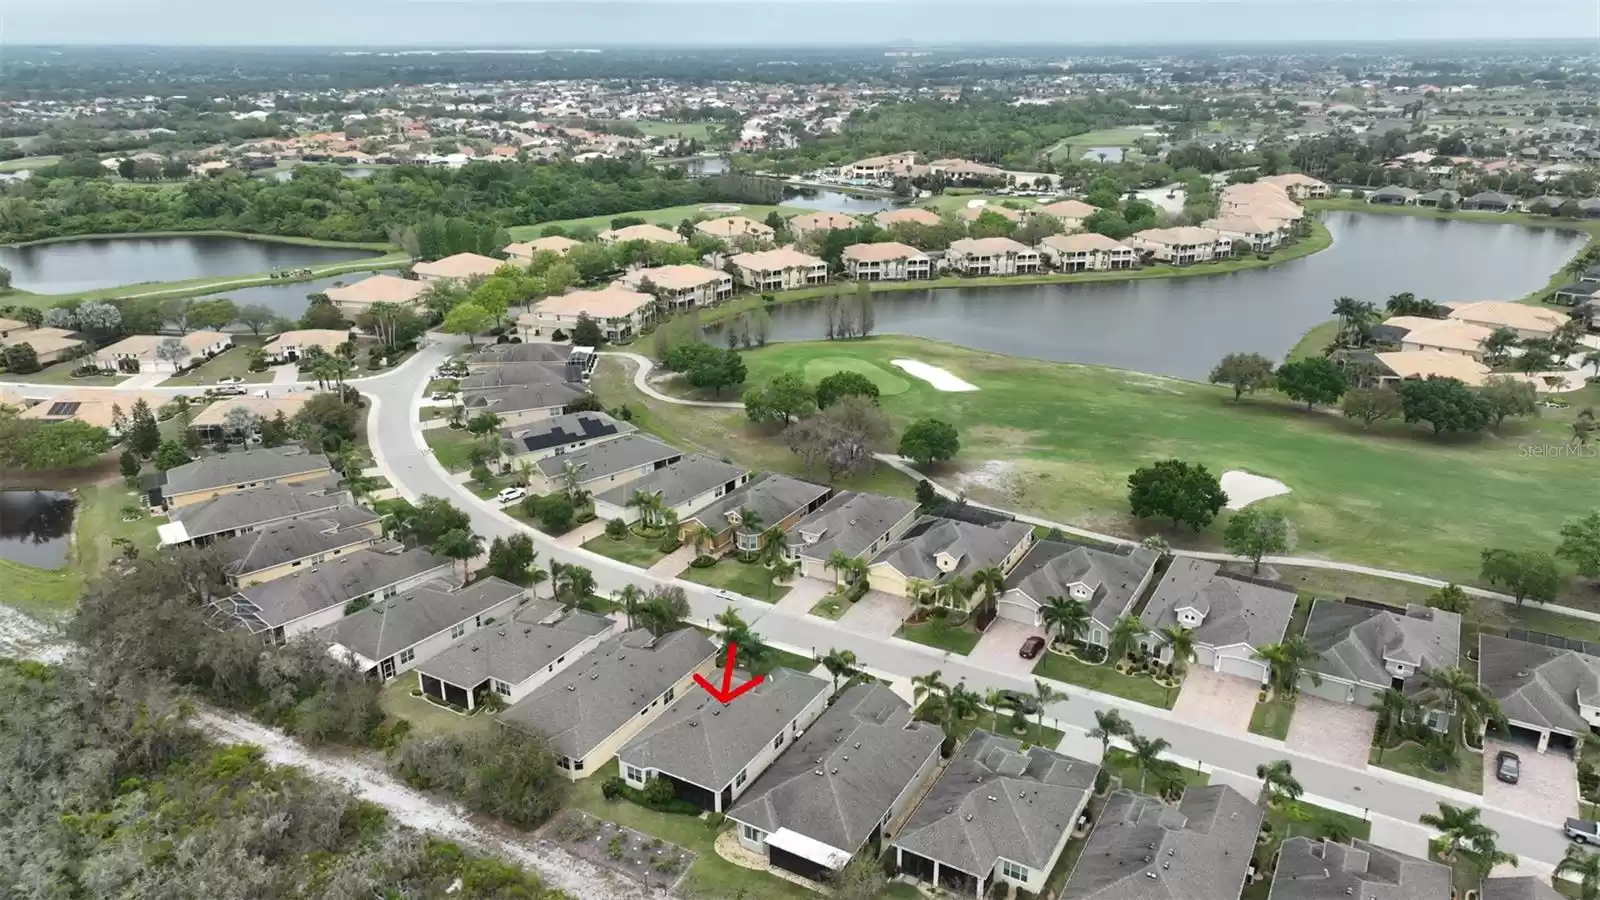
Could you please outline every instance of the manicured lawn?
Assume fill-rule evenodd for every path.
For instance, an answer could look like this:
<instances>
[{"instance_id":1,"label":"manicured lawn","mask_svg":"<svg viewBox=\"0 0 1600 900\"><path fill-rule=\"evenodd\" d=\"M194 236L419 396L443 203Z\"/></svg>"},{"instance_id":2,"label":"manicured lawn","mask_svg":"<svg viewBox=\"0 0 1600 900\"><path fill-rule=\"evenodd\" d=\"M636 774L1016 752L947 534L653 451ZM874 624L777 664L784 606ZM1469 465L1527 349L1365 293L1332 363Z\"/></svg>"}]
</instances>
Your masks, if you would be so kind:
<instances>
[{"instance_id":1,"label":"manicured lawn","mask_svg":"<svg viewBox=\"0 0 1600 900\"><path fill-rule=\"evenodd\" d=\"M418 689L418 679L414 673L407 673L396 679L385 688L381 696L381 704L387 715L409 721L414 732L426 735L450 734L465 735L488 730L494 727L492 717L485 711L479 711L471 716L462 715L436 705L424 698L413 696L411 692Z\"/></svg>"},{"instance_id":2,"label":"manicured lawn","mask_svg":"<svg viewBox=\"0 0 1600 900\"><path fill-rule=\"evenodd\" d=\"M26 374L17 374L6 372L0 372L0 381L9 381L42 384L65 385L118 385L130 376L120 373L105 375L94 375L83 377L73 377L71 373L82 364L82 360L72 360L47 366L38 372Z\"/></svg>"},{"instance_id":3,"label":"manicured lawn","mask_svg":"<svg viewBox=\"0 0 1600 900\"><path fill-rule=\"evenodd\" d=\"M1091 665L1065 654L1048 650L1041 654L1040 661L1032 671L1035 676L1063 682L1157 707L1170 709L1178 693L1177 689L1168 690L1149 678L1119 673L1111 664Z\"/></svg>"},{"instance_id":4,"label":"manicured lawn","mask_svg":"<svg viewBox=\"0 0 1600 900\"><path fill-rule=\"evenodd\" d=\"M1064 158L1076 159L1091 148L1098 147L1131 147L1138 139L1157 129L1153 125L1144 127L1113 128L1096 130L1069 137L1055 147L1050 156L1052 161Z\"/></svg>"},{"instance_id":5,"label":"manicured lawn","mask_svg":"<svg viewBox=\"0 0 1600 900\"><path fill-rule=\"evenodd\" d=\"M763 222L767 215L775 211L786 217L809 211L806 207L785 205L781 207L762 204L693 204L653 210L640 210L512 227L508 230L513 241L525 241L539 236L545 228L555 225L563 227L587 226L602 231L609 229L613 219L624 217L637 218L674 230L685 219L699 220L739 215ZM738 207L731 210L703 210L706 205Z\"/></svg>"},{"instance_id":6,"label":"manicured lawn","mask_svg":"<svg viewBox=\"0 0 1600 900\"><path fill-rule=\"evenodd\" d=\"M1480 756L1463 748L1457 749L1455 765L1443 772L1436 771L1425 764L1421 746L1413 742L1406 742L1397 747L1384 750L1380 761L1378 748L1373 749L1369 757L1369 765L1377 765L1403 774L1477 794L1482 794L1482 768Z\"/></svg>"},{"instance_id":7,"label":"manicured lawn","mask_svg":"<svg viewBox=\"0 0 1600 900\"><path fill-rule=\"evenodd\" d=\"M910 389L910 382L896 373L900 370L885 369L874 363L854 357L842 356L818 357L809 361L803 374L808 381L814 384L835 373L850 372L862 375L878 387L881 396L889 396L903 393Z\"/></svg>"},{"instance_id":8,"label":"manicured lawn","mask_svg":"<svg viewBox=\"0 0 1600 900\"><path fill-rule=\"evenodd\" d=\"M431 395L436 392L454 392L459 390L459 380L451 378L437 378L429 381L425 389L424 394Z\"/></svg>"},{"instance_id":9,"label":"manicured lawn","mask_svg":"<svg viewBox=\"0 0 1600 900\"><path fill-rule=\"evenodd\" d=\"M979 634L970 624L952 625L945 619L931 618L920 624L904 623L894 636L965 656L970 653L980 638Z\"/></svg>"},{"instance_id":10,"label":"manicured lawn","mask_svg":"<svg viewBox=\"0 0 1600 900\"><path fill-rule=\"evenodd\" d=\"M1265 702L1259 702L1255 705L1250 722L1249 732L1281 740L1286 738L1294 711L1295 704L1292 698L1275 697Z\"/></svg>"},{"instance_id":11,"label":"manicured lawn","mask_svg":"<svg viewBox=\"0 0 1600 900\"><path fill-rule=\"evenodd\" d=\"M850 605L841 596L829 595L817 602L809 612L813 615L832 620L838 620L848 610Z\"/></svg>"},{"instance_id":12,"label":"manicured lawn","mask_svg":"<svg viewBox=\"0 0 1600 900\"><path fill-rule=\"evenodd\" d=\"M480 498L489 499L494 498L503 488L513 485L514 479L510 476L493 476L486 482L479 482L475 480L469 480L466 484L467 488Z\"/></svg>"},{"instance_id":13,"label":"manicured lawn","mask_svg":"<svg viewBox=\"0 0 1600 900\"><path fill-rule=\"evenodd\" d=\"M769 646L767 649L769 658L773 666L787 668L803 673L807 673L817 668L818 662L809 656L790 652Z\"/></svg>"},{"instance_id":14,"label":"manicured lawn","mask_svg":"<svg viewBox=\"0 0 1600 900\"><path fill-rule=\"evenodd\" d=\"M1028 716L1025 734L1016 734L1011 727L1011 715L1009 710L995 711L984 707L975 717L959 719L947 724L946 729L960 741L964 741L971 732L980 728L995 734L1023 741L1028 744L1054 749L1062 740L1063 732L1047 727L1041 727L1034 716ZM923 701L925 706L931 701Z\"/></svg>"},{"instance_id":15,"label":"manicured lawn","mask_svg":"<svg viewBox=\"0 0 1600 900\"><path fill-rule=\"evenodd\" d=\"M1573 394L1569 410L1546 410L1539 420L1506 424L1505 434L1438 440L1425 428L1389 421L1366 432L1339 416L1306 412L1273 393L1235 403L1223 388L1121 371L1012 358L918 339L885 336L863 341L782 343L744 353L750 384L760 384L783 372L805 373L813 360L850 355L892 372L891 359L915 359L944 368L980 388L966 393L944 393L921 381L881 402L899 427L920 418L937 417L958 427L962 448L951 468L974 468L994 459L1010 462L1021 497L971 485L972 498L1131 538L1150 533L1155 524L1133 520L1127 510L1126 477L1136 468L1175 454L1220 473L1239 468L1283 481L1293 492L1266 502L1289 517L1298 541L1293 552L1476 582L1483 546L1549 551L1564 520L1593 510L1591 459L1523 457L1517 448L1530 442L1567 444L1577 408L1600 404L1600 386ZM743 431L737 411L687 412L722 433ZM1175 543L1218 546L1226 515L1199 536L1175 534ZM780 443L764 435L748 438L781 455ZM995 409L1007 409L1004 425L996 424ZM724 451L739 456L737 439Z\"/></svg>"},{"instance_id":16,"label":"manicured lawn","mask_svg":"<svg viewBox=\"0 0 1600 900\"><path fill-rule=\"evenodd\" d=\"M65 566L58 570L43 570L0 559L0 593L6 603L33 617L45 620L60 618L71 612L87 581L106 567L121 551L111 542L120 536L130 539L141 554L157 552L156 528L166 520L144 516L132 522L121 521L122 506L137 502L137 498L118 478L78 489L74 523L74 540Z\"/></svg>"},{"instance_id":17,"label":"manicured lawn","mask_svg":"<svg viewBox=\"0 0 1600 900\"><path fill-rule=\"evenodd\" d=\"M630 530L620 542L603 534L583 544L583 548L617 561L642 568L647 568L666 556L658 548L660 538L648 539L638 536Z\"/></svg>"},{"instance_id":18,"label":"manicured lawn","mask_svg":"<svg viewBox=\"0 0 1600 900\"><path fill-rule=\"evenodd\" d=\"M691 123L664 121L641 121L627 123L636 127L647 136L676 137L683 139L693 139L704 143L709 140L709 132L711 125L707 123Z\"/></svg>"},{"instance_id":19,"label":"manicured lawn","mask_svg":"<svg viewBox=\"0 0 1600 900\"><path fill-rule=\"evenodd\" d=\"M1132 754L1116 747L1111 747L1100 764L1113 778L1120 778L1123 787L1130 790L1139 791L1140 777L1136 762ZM1204 786L1209 783L1209 775L1200 771L1180 766L1179 771L1185 783L1190 786ZM1150 786L1148 777L1145 786Z\"/></svg>"},{"instance_id":20,"label":"manicured lawn","mask_svg":"<svg viewBox=\"0 0 1600 900\"><path fill-rule=\"evenodd\" d=\"M273 380L275 374L270 370L251 373L248 369L248 345L260 342L248 337L237 337L235 346L202 365L183 374L166 380L162 385L214 385L223 377L240 377L247 383L266 383Z\"/></svg>"},{"instance_id":21,"label":"manicured lawn","mask_svg":"<svg viewBox=\"0 0 1600 900\"><path fill-rule=\"evenodd\" d=\"M1295 802L1292 816L1286 807L1270 806L1265 819L1271 827L1268 843L1259 846L1254 856L1259 863L1257 881L1245 887L1240 900L1266 900L1271 891L1272 859L1284 840L1294 837L1307 837L1317 841L1329 837L1351 839L1367 840L1370 836L1370 823L1359 818L1303 802Z\"/></svg>"},{"instance_id":22,"label":"manicured lawn","mask_svg":"<svg viewBox=\"0 0 1600 900\"><path fill-rule=\"evenodd\" d=\"M450 472L468 471L472 466L470 452L473 447L483 445L480 440L463 429L446 428L427 429L423 434L425 441L433 451L436 458Z\"/></svg>"},{"instance_id":23,"label":"manicured lawn","mask_svg":"<svg viewBox=\"0 0 1600 900\"><path fill-rule=\"evenodd\" d=\"M695 583L731 591L764 602L775 603L788 593L790 587L773 585L770 576L770 571L758 563L746 563L730 557L723 559L709 568L686 568L679 577Z\"/></svg>"}]
</instances>

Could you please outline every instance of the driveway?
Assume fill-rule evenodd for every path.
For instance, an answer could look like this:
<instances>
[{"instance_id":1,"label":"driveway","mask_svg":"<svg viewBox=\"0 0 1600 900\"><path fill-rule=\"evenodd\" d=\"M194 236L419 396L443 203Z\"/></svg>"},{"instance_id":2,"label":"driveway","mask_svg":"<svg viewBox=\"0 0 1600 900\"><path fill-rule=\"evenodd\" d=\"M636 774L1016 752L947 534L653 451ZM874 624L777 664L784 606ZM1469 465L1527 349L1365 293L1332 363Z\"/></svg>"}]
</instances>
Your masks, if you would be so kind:
<instances>
[{"instance_id":1,"label":"driveway","mask_svg":"<svg viewBox=\"0 0 1600 900\"><path fill-rule=\"evenodd\" d=\"M870 591L839 619L840 626L846 631L861 635L892 636L911 613L913 606L909 600L877 591Z\"/></svg>"},{"instance_id":2,"label":"driveway","mask_svg":"<svg viewBox=\"0 0 1600 900\"><path fill-rule=\"evenodd\" d=\"M1575 761L1565 750L1554 748L1540 755L1534 747L1489 739L1485 741L1483 756L1483 792L1485 805L1522 814L1544 822L1558 824L1578 814L1578 795ZM1516 785L1503 784L1494 776L1495 756L1501 749L1517 753L1521 766L1519 781Z\"/></svg>"},{"instance_id":3,"label":"driveway","mask_svg":"<svg viewBox=\"0 0 1600 900\"><path fill-rule=\"evenodd\" d=\"M125 390L136 390L156 387L171 377L173 373L163 372L141 372L130 377L119 383L118 388Z\"/></svg>"},{"instance_id":4,"label":"driveway","mask_svg":"<svg viewBox=\"0 0 1600 900\"><path fill-rule=\"evenodd\" d=\"M557 544L566 547L579 547L586 542L603 534L606 524L604 520L598 518L566 533L555 539Z\"/></svg>"},{"instance_id":5,"label":"driveway","mask_svg":"<svg viewBox=\"0 0 1600 900\"><path fill-rule=\"evenodd\" d=\"M298 365L292 363L271 367L273 375L273 385L295 384L300 381Z\"/></svg>"},{"instance_id":6,"label":"driveway","mask_svg":"<svg viewBox=\"0 0 1600 900\"><path fill-rule=\"evenodd\" d=\"M1288 747L1302 753L1328 761L1359 768L1367 767L1376 720L1376 713L1360 706L1335 702L1302 694L1298 699L1286 741Z\"/></svg>"},{"instance_id":7,"label":"driveway","mask_svg":"<svg viewBox=\"0 0 1600 900\"><path fill-rule=\"evenodd\" d=\"M1024 678L1030 677L1032 670L1039 658L1029 659L1020 658L1018 651L1025 640L1031 636L1045 637L1043 630L1024 624L996 617L967 658L972 664Z\"/></svg>"},{"instance_id":8,"label":"driveway","mask_svg":"<svg viewBox=\"0 0 1600 900\"><path fill-rule=\"evenodd\" d=\"M809 614L810 609L832 590L834 586L831 582L805 577L798 577L789 592L779 600L774 608L796 616L804 616Z\"/></svg>"},{"instance_id":9,"label":"driveway","mask_svg":"<svg viewBox=\"0 0 1600 900\"><path fill-rule=\"evenodd\" d=\"M647 571L653 576L663 579L671 579L683 571L698 554L697 548L692 544L686 544L677 550L651 565Z\"/></svg>"},{"instance_id":10,"label":"driveway","mask_svg":"<svg viewBox=\"0 0 1600 900\"><path fill-rule=\"evenodd\" d=\"M1219 731L1247 732L1260 686L1247 679L1202 668L1191 668L1186 676L1173 710L1180 719Z\"/></svg>"}]
</instances>

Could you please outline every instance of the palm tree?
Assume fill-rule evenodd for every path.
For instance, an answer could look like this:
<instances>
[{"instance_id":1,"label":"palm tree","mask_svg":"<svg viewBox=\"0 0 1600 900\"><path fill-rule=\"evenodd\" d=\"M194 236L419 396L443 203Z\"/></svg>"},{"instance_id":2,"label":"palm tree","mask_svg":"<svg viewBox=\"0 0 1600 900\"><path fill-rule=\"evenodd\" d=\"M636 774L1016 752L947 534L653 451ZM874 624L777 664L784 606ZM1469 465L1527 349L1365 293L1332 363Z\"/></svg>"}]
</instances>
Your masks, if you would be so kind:
<instances>
[{"instance_id":1,"label":"palm tree","mask_svg":"<svg viewBox=\"0 0 1600 900\"><path fill-rule=\"evenodd\" d=\"M534 463L527 459L522 459L517 463L516 470L517 477L520 484L525 487L531 484L532 479L535 468Z\"/></svg>"},{"instance_id":2,"label":"palm tree","mask_svg":"<svg viewBox=\"0 0 1600 900\"><path fill-rule=\"evenodd\" d=\"M946 704L953 719L960 720L970 718L976 718L981 708L980 697L973 691L967 688L964 682L960 682L951 689L946 699Z\"/></svg>"},{"instance_id":3,"label":"palm tree","mask_svg":"<svg viewBox=\"0 0 1600 900\"><path fill-rule=\"evenodd\" d=\"M937 587L933 582L919 578L908 578L907 583L907 596L916 606L926 606L931 604L937 596Z\"/></svg>"},{"instance_id":4,"label":"palm tree","mask_svg":"<svg viewBox=\"0 0 1600 900\"><path fill-rule=\"evenodd\" d=\"M1582 365L1594 367L1596 377L1600 377L1600 350L1594 350L1585 354L1582 360Z\"/></svg>"},{"instance_id":5,"label":"palm tree","mask_svg":"<svg viewBox=\"0 0 1600 900\"><path fill-rule=\"evenodd\" d=\"M1554 875L1558 877L1565 875L1575 875L1579 880L1580 900L1600 900L1600 855L1586 850L1576 844L1569 844L1565 855L1555 868Z\"/></svg>"},{"instance_id":6,"label":"palm tree","mask_svg":"<svg viewBox=\"0 0 1600 900\"><path fill-rule=\"evenodd\" d=\"M577 606L592 595L596 588L596 582L591 570L581 565L561 565L554 582L554 591L556 598L565 608L570 609Z\"/></svg>"},{"instance_id":7,"label":"palm tree","mask_svg":"<svg viewBox=\"0 0 1600 900\"><path fill-rule=\"evenodd\" d=\"M950 608L968 612L970 599L974 591L974 587L969 579L960 575L952 575L937 584L936 589L936 597L944 597L944 605Z\"/></svg>"},{"instance_id":8,"label":"palm tree","mask_svg":"<svg viewBox=\"0 0 1600 900\"><path fill-rule=\"evenodd\" d=\"M800 563L796 560L781 559L769 565L768 594L769 600L773 589L777 583L785 581L794 576L800 568Z\"/></svg>"},{"instance_id":9,"label":"palm tree","mask_svg":"<svg viewBox=\"0 0 1600 900\"><path fill-rule=\"evenodd\" d=\"M1120 659L1128 655L1140 637L1148 633L1148 628L1137 616L1127 615L1118 619L1111 630L1109 646L1109 659Z\"/></svg>"},{"instance_id":10,"label":"palm tree","mask_svg":"<svg viewBox=\"0 0 1600 900\"><path fill-rule=\"evenodd\" d=\"M1321 821L1320 826L1322 830L1324 839L1336 843L1348 843L1356 836L1343 817L1329 817Z\"/></svg>"},{"instance_id":11,"label":"palm tree","mask_svg":"<svg viewBox=\"0 0 1600 900\"><path fill-rule=\"evenodd\" d=\"M635 584L629 583L618 592L616 598L621 604L626 617L627 628L631 631L634 627L635 617L641 608L645 595L644 591Z\"/></svg>"},{"instance_id":12,"label":"palm tree","mask_svg":"<svg viewBox=\"0 0 1600 900\"><path fill-rule=\"evenodd\" d=\"M1269 662L1269 678L1274 689L1280 696L1291 696L1296 693L1302 673L1308 674L1316 685L1321 685L1321 675L1314 670L1306 670L1306 665L1320 656L1303 636L1295 636L1278 643L1263 645L1255 650L1253 657Z\"/></svg>"},{"instance_id":13,"label":"palm tree","mask_svg":"<svg viewBox=\"0 0 1600 900\"><path fill-rule=\"evenodd\" d=\"M1581 280L1591 265L1591 261L1582 254L1577 255L1562 268L1562 273L1576 280Z\"/></svg>"},{"instance_id":14,"label":"palm tree","mask_svg":"<svg viewBox=\"0 0 1600 900\"><path fill-rule=\"evenodd\" d=\"M835 572L837 583L842 584L846 583L846 577L852 568L853 558L840 550L835 550L830 553L823 568Z\"/></svg>"},{"instance_id":15,"label":"palm tree","mask_svg":"<svg viewBox=\"0 0 1600 900\"><path fill-rule=\"evenodd\" d=\"M636 489L626 501L625 506L639 511L639 521L646 527L651 527L655 525L655 519L663 508L663 499L661 493Z\"/></svg>"},{"instance_id":16,"label":"palm tree","mask_svg":"<svg viewBox=\"0 0 1600 900\"><path fill-rule=\"evenodd\" d=\"M1089 736L1100 740L1102 744L1102 761L1109 752L1111 740L1117 737L1129 737L1135 734L1132 725L1114 708L1095 710L1096 728L1089 732Z\"/></svg>"},{"instance_id":17,"label":"palm tree","mask_svg":"<svg viewBox=\"0 0 1600 900\"><path fill-rule=\"evenodd\" d=\"M1046 604L1039 612L1046 630L1053 632L1056 640L1068 643L1077 643L1090 627L1091 618L1085 606L1076 599L1053 596L1046 598Z\"/></svg>"},{"instance_id":18,"label":"palm tree","mask_svg":"<svg viewBox=\"0 0 1600 900\"><path fill-rule=\"evenodd\" d=\"M1194 636L1191 629L1181 626L1166 626L1161 632L1172 655L1171 665L1176 673L1181 676L1185 673L1188 665L1194 658Z\"/></svg>"},{"instance_id":19,"label":"palm tree","mask_svg":"<svg viewBox=\"0 0 1600 900\"><path fill-rule=\"evenodd\" d=\"M1045 706L1052 703L1069 701L1069 696L1065 691L1057 690L1051 684L1039 679L1035 679L1035 692L1034 692L1037 703L1035 710L1036 722L1039 737L1043 736L1044 732L1042 721Z\"/></svg>"},{"instance_id":20,"label":"palm tree","mask_svg":"<svg viewBox=\"0 0 1600 900\"><path fill-rule=\"evenodd\" d=\"M683 540L696 550L697 554L702 553L702 545L713 537L709 529L699 522L695 522L685 529L683 535Z\"/></svg>"},{"instance_id":21,"label":"palm tree","mask_svg":"<svg viewBox=\"0 0 1600 900\"><path fill-rule=\"evenodd\" d=\"M998 711L1008 701L1005 692L1000 689L989 689L984 696L984 705L989 709L991 718L989 731L996 731L998 727Z\"/></svg>"},{"instance_id":22,"label":"palm tree","mask_svg":"<svg viewBox=\"0 0 1600 900\"><path fill-rule=\"evenodd\" d=\"M758 511L744 507L739 507L738 514L740 523L738 527L739 531L744 533L761 534L764 520Z\"/></svg>"},{"instance_id":23,"label":"palm tree","mask_svg":"<svg viewBox=\"0 0 1600 900\"><path fill-rule=\"evenodd\" d=\"M834 693L838 693L840 677L853 677L857 671L857 657L852 651L846 650L831 649L822 658L821 663L832 676Z\"/></svg>"},{"instance_id":24,"label":"palm tree","mask_svg":"<svg viewBox=\"0 0 1600 900\"><path fill-rule=\"evenodd\" d=\"M941 680L941 670L935 670L925 675L912 677L914 703L920 704L922 697L944 696L950 688Z\"/></svg>"},{"instance_id":25,"label":"palm tree","mask_svg":"<svg viewBox=\"0 0 1600 900\"><path fill-rule=\"evenodd\" d=\"M563 491L575 508L582 508L590 493L582 488L583 481L582 472L587 464L578 464L570 460L564 460L560 477L563 487Z\"/></svg>"},{"instance_id":26,"label":"palm tree","mask_svg":"<svg viewBox=\"0 0 1600 900\"><path fill-rule=\"evenodd\" d=\"M1496 834L1481 823L1480 818L1481 809L1474 807L1457 807L1441 802L1437 814L1428 813L1419 817L1419 822L1441 833L1448 843L1444 856L1445 860L1453 860L1458 849L1487 835L1491 840Z\"/></svg>"},{"instance_id":27,"label":"palm tree","mask_svg":"<svg viewBox=\"0 0 1600 900\"><path fill-rule=\"evenodd\" d=\"M1443 695L1454 710L1459 720L1460 740L1465 741L1468 733L1477 734L1488 722L1497 722L1502 718L1498 702L1474 677L1457 666L1443 669L1428 671L1424 673L1432 689Z\"/></svg>"},{"instance_id":28,"label":"palm tree","mask_svg":"<svg viewBox=\"0 0 1600 900\"><path fill-rule=\"evenodd\" d=\"M1129 736L1129 742L1132 749L1132 756L1140 774L1139 792L1144 793L1146 772L1160 766L1164 761L1161 756L1170 746L1169 742L1161 737L1152 739L1141 735L1134 734Z\"/></svg>"},{"instance_id":29,"label":"palm tree","mask_svg":"<svg viewBox=\"0 0 1600 900\"><path fill-rule=\"evenodd\" d=\"M968 585L972 591L982 591L983 597L980 607L980 614L986 615L992 612L997 601L998 594L1004 589L1005 575L999 568L991 566L977 570L968 576Z\"/></svg>"},{"instance_id":30,"label":"palm tree","mask_svg":"<svg viewBox=\"0 0 1600 900\"><path fill-rule=\"evenodd\" d=\"M1286 760L1279 760L1256 766L1256 776L1263 781L1263 791L1269 804L1280 805L1297 801L1303 794L1303 788L1293 775L1291 763Z\"/></svg>"},{"instance_id":31,"label":"palm tree","mask_svg":"<svg viewBox=\"0 0 1600 900\"><path fill-rule=\"evenodd\" d=\"M1180 800L1188 784L1181 767L1167 761L1161 761L1150 769L1150 774L1154 780L1153 787L1157 795L1168 802L1176 802Z\"/></svg>"},{"instance_id":32,"label":"palm tree","mask_svg":"<svg viewBox=\"0 0 1600 900\"><path fill-rule=\"evenodd\" d=\"M1460 848L1459 853L1475 871L1480 880L1485 877L1498 865L1507 864L1515 867L1520 863L1517 856L1499 848L1495 839L1497 835L1491 829Z\"/></svg>"},{"instance_id":33,"label":"palm tree","mask_svg":"<svg viewBox=\"0 0 1600 900\"><path fill-rule=\"evenodd\" d=\"M775 526L768 529L762 534L759 561L763 564L770 567L785 559L787 555L787 546L785 534L780 527Z\"/></svg>"}]
</instances>

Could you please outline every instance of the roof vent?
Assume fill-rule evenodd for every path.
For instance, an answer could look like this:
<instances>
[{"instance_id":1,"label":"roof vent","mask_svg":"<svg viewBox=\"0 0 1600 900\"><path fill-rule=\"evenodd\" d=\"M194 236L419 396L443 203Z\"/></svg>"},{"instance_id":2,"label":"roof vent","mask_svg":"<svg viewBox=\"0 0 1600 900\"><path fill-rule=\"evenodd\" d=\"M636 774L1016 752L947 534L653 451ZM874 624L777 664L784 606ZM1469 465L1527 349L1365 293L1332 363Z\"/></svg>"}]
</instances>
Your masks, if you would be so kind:
<instances>
[{"instance_id":1,"label":"roof vent","mask_svg":"<svg viewBox=\"0 0 1600 900\"><path fill-rule=\"evenodd\" d=\"M855 749L860 749L861 747L861 742L857 741L853 745Z\"/></svg>"},{"instance_id":2,"label":"roof vent","mask_svg":"<svg viewBox=\"0 0 1600 900\"><path fill-rule=\"evenodd\" d=\"M1175 849L1171 848L1169 848L1168 852L1168 856L1174 856L1175 854Z\"/></svg>"},{"instance_id":3,"label":"roof vent","mask_svg":"<svg viewBox=\"0 0 1600 900\"><path fill-rule=\"evenodd\" d=\"M968 822L972 821L973 815L969 813L964 816L964 821Z\"/></svg>"},{"instance_id":4,"label":"roof vent","mask_svg":"<svg viewBox=\"0 0 1600 900\"><path fill-rule=\"evenodd\" d=\"M830 769L830 774L836 774L838 773L838 769L836 767Z\"/></svg>"},{"instance_id":5,"label":"roof vent","mask_svg":"<svg viewBox=\"0 0 1600 900\"><path fill-rule=\"evenodd\" d=\"M997 797L990 795L986 798L991 802L997 802Z\"/></svg>"},{"instance_id":6,"label":"roof vent","mask_svg":"<svg viewBox=\"0 0 1600 900\"><path fill-rule=\"evenodd\" d=\"M825 774L823 769L817 768L814 773L818 776L822 776Z\"/></svg>"},{"instance_id":7,"label":"roof vent","mask_svg":"<svg viewBox=\"0 0 1600 900\"><path fill-rule=\"evenodd\" d=\"M575 688L576 689L574 684L568 684L567 686L567 690L570 691L575 691Z\"/></svg>"},{"instance_id":8,"label":"roof vent","mask_svg":"<svg viewBox=\"0 0 1600 900\"><path fill-rule=\"evenodd\" d=\"M1153 871L1146 871L1146 877L1150 879L1154 880L1158 878L1157 872Z\"/></svg>"},{"instance_id":9,"label":"roof vent","mask_svg":"<svg viewBox=\"0 0 1600 900\"><path fill-rule=\"evenodd\" d=\"M694 720L688 721L688 727L695 728L693 727L698 727L698 722Z\"/></svg>"}]
</instances>

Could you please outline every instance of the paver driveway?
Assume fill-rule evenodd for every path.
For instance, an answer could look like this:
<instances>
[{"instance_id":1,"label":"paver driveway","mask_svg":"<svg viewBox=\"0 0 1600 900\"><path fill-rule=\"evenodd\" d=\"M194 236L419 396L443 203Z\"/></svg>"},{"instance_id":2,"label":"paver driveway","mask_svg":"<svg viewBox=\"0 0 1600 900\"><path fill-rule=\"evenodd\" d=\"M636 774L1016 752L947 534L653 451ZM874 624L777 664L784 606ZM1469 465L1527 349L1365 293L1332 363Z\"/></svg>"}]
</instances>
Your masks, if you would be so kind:
<instances>
[{"instance_id":1,"label":"paver driveway","mask_svg":"<svg viewBox=\"0 0 1600 900\"><path fill-rule=\"evenodd\" d=\"M1298 699L1286 741L1287 746L1302 753L1332 762L1362 768L1367 766L1376 719L1375 712L1359 706L1335 702L1302 694Z\"/></svg>"},{"instance_id":2,"label":"paver driveway","mask_svg":"<svg viewBox=\"0 0 1600 900\"><path fill-rule=\"evenodd\" d=\"M1203 725L1211 731L1247 732L1260 686L1248 679L1200 668L1190 668L1172 711L1184 721Z\"/></svg>"},{"instance_id":3,"label":"paver driveway","mask_svg":"<svg viewBox=\"0 0 1600 900\"><path fill-rule=\"evenodd\" d=\"M1022 623L996 618L982 636L968 657L971 664L1026 678L1038 662L1038 658L1024 659L1019 656L1019 651L1024 641L1031 636L1045 637L1043 630Z\"/></svg>"},{"instance_id":4,"label":"paver driveway","mask_svg":"<svg viewBox=\"0 0 1600 900\"><path fill-rule=\"evenodd\" d=\"M842 627L857 634L879 636L892 636L912 610L912 603L904 598L877 591L870 591L854 604L839 620Z\"/></svg>"},{"instance_id":5,"label":"paver driveway","mask_svg":"<svg viewBox=\"0 0 1600 900\"><path fill-rule=\"evenodd\" d=\"M794 585L787 594L780 598L776 606L780 610L797 615L805 615L835 587L832 583L813 578L800 577L796 579Z\"/></svg>"},{"instance_id":6,"label":"paver driveway","mask_svg":"<svg viewBox=\"0 0 1600 900\"><path fill-rule=\"evenodd\" d=\"M1541 755L1531 746L1487 739L1483 754L1483 792L1485 805L1526 815L1551 824L1558 824L1578 814L1578 796L1575 762L1567 752L1555 748ZM1518 784L1513 785L1502 783L1495 776L1495 757L1500 750L1509 750L1519 757L1521 768Z\"/></svg>"}]
</instances>

